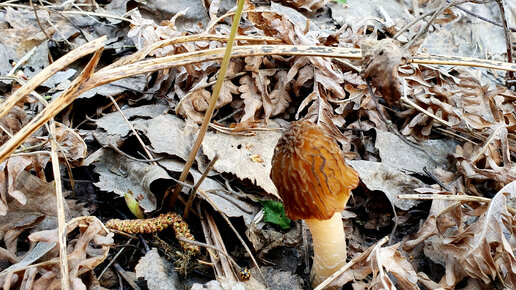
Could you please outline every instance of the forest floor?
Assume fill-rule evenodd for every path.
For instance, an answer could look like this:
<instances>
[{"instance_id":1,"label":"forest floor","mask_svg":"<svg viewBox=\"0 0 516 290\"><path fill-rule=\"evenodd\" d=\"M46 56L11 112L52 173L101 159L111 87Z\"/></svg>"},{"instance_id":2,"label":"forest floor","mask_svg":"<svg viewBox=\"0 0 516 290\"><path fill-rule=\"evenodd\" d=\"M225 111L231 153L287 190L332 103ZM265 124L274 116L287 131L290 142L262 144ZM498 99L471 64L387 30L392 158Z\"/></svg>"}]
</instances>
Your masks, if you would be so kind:
<instances>
[{"instance_id":1,"label":"forest floor","mask_svg":"<svg viewBox=\"0 0 516 290\"><path fill-rule=\"evenodd\" d=\"M516 289L516 98L515 87L516 1L503 1L349 0L340 2L319 0L246 1L227 68L223 74L223 59L236 10L235 0L117 0L23 1L0 2L0 221L0 288L9 289L311 289L310 273L314 255L311 234L303 220L289 220L270 172L275 147L290 123L299 119L313 122L343 150L346 162L361 178L342 213L347 242L347 263L325 285L355 289ZM311 177L299 174L291 180L307 180ZM282 174L293 177L295 170L285 169Z\"/></svg>"}]
</instances>

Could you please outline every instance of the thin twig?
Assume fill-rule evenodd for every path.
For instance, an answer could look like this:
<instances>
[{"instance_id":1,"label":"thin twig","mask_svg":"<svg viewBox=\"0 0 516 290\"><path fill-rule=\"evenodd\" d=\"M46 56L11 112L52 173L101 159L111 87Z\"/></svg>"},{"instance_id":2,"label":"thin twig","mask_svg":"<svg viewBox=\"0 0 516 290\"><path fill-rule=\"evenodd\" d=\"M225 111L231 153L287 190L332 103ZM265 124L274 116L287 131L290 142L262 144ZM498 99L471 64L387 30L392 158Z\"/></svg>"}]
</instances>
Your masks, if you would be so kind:
<instances>
[{"instance_id":1,"label":"thin twig","mask_svg":"<svg viewBox=\"0 0 516 290\"><path fill-rule=\"evenodd\" d=\"M131 277L118 263L114 263L113 266L118 274L120 274L125 281L135 290L139 290L141 289L135 282Z\"/></svg>"},{"instance_id":2,"label":"thin twig","mask_svg":"<svg viewBox=\"0 0 516 290\"><path fill-rule=\"evenodd\" d=\"M436 9L432 10L431 10L417 17L407 24L400 29L393 37L395 39L396 39L403 33L419 21L432 14L435 13Z\"/></svg>"},{"instance_id":3,"label":"thin twig","mask_svg":"<svg viewBox=\"0 0 516 290\"><path fill-rule=\"evenodd\" d=\"M425 33L426 33L437 17L440 14L447 9L457 4L457 0L453 0L453 1L449 3L446 6L446 2L442 2L438 9L437 8L435 12L432 16L427 23L424 28L420 29L416 35L405 45L405 48L408 49Z\"/></svg>"},{"instance_id":4,"label":"thin twig","mask_svg":"<svg viewBox=\"0 0 516 290\"><path fill-rule=\"evenodd\" d=\"M15 76L16 71L28 61L36 51L38 47L36 46L35 46L20 59L12 68L5 77Z\"/></svg>"},{"instance_id":5,"label":"thin twig","mask_svg":"<svg viewBox=\"0 0 516 290\"><path fill-rule=\"evenodd\" d=\"M116 260L122 253L130 243L135 237L134 236L130 236L128 240L124 245L113 257L105 267L102 271L97 278L98 279L100 280L103 275L107 270Z\"/></svg>"},{"instance_id":6,"label":"thin twig","mask_svg":"<svg viewBox=\"0 0 516 290\"><path fill-rule=\"evenodd\" d=\"M492 199L483 197L466 195L454 195L432 194L405 194L403 195L398 195L397 198L400 199L424 200L432 200L436 199L441 200L445 200L465 202L477 202L490 203ZM511 207L507 206L508 211L513 214L516 214L516 209Z\"/></svg>"},{"instance_id":7,"label":"thin twig","mask_svg":"<svg viewBox=\"0 0 516 290\"><path fill-rule=\"evenodd\" d=\"M128 125L135 136L139 142L143 149L147 155L149 159L154 159L154 158L151 153L147 148L145 144L138 133L132 125L126 116L120 108L114 98L110 95L108 95L108 96L113 104L122 116L125 121Z\"/></svg>"},{"instance_id":8,"label":"thin twig","mask_svg":"<svg viewBox=\"0 0 516 290\"><path fill-rule=\"evenodd\" d=\"M423 167L423 171L431 178L436 182L444 189L447 191L450 191L450 188L446 185L436 176L425 167Z\"/></svg>"},{"instance_id":9,"label":"thin twig","mask_svg":"<svg viewBox=\"0 0 516 290\"><path fill-rule=\"evenodd\" d=\"M456 5L455 7L460 10L466 13L484 21L497 26L503 27L503 25L497 22L482 16L474 13L460 6ZM514 27L508 27L512 32L516 32L516 28ZM447 0L447 2L450 2L450 0Z\"/></svg>"},{"instance_id":10,"label":"thin twig","mask_svg":"<svg viewBox=\"0 0 516 290\"><path fill-rule=\"evenodd\" d=\"M108 147L112 149L116 152L131 160L139 162L145 162L149 163L150 162L154 162L159 161L164 159L164 157L160 157L151 159L140 159L132 156L124 152L112 144L108 144Z\"/></svg>"},{"instance_id":11,"label":"thin twig","mask_svg":"<svg viewBox=\"0 0 516 290\"><path fill-rule=\"evenodd\" d=\"M221 249L213 245L208 244L192 240L187 239L182 237L176 237L178 241L182 241L183 242L192 244L209 249L213 249L222 254L238 269L242 269L230 255Z\"/></svg>"},{"instance_id":12,"label":"thin twig","mask_svg":"<svg viewBox=\"0 0 516 290\"><path fill-rule=\"evenodd\" d=\"M436 130L443 134L447 134L451 136L466 142L468 142L474 145L478 145L478 143L469 139L454 132L447 130L443 128L431 128Z\"/></svg>"},{"instance_id":13,"label":"thin twig","mask_svg":"<svg viewBox=\"0 0 516 290\"><path fill-rule=\"evenodd\" d=\"M265 284L267 284L266 280L254 256L247 245L238 232L234 227L229 219L226 214L222 211L218 207L210 198L204 191L200 190L199 191L204 197L211 205L211 206L217 210L224 219L235 234L243 246L259 272Z\"/></svg>"},{"instance_id":14,"label":"thin twig","mask_svg":"<svg viewBox=\"0 0 516 290\"><path fill-rule=\"evenodd\" d=\"M184 210L183 218L185 219L188 217L189 211L191 207L197 193L197 190L209 173L213 168L215 164L218 159L218 155L215 155L213 159L210 162L204 172L191 191L190 195Z\"/></svg>"}]
</instances>

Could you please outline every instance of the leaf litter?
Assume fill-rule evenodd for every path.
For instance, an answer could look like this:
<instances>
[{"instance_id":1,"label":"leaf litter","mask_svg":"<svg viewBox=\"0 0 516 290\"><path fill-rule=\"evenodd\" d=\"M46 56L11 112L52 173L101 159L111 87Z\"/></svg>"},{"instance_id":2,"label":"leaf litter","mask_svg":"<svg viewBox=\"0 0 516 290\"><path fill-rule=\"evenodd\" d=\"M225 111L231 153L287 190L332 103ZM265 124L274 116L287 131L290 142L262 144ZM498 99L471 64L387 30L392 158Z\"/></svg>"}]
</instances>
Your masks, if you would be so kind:
<instances>
[{"instance_id":1,"label":"leaf litter","mask_svg":"<svg viewBox=\"0 0 516 290\"><path fill-rule=\"evenodd\" d=\"M288 121L306 118L324 128L338 142L362 181L351 198L346 226L351 259L343 273L328 283L334 286L350 285L356 289L395 289L492 287L498 289L515 288L514 227L515 176L514 167L515 92L500 71L412 62L425 52L453 56L466 63L464 56L505 61L507 49L503 28L480 20L475 14L499 21L497 3L462 3L446 9L440 14L432 1L349 1L345 3L311 0L264 3L247 2L237 40L239 46L262 44L362 49L362 59L342 59L300 55L249 56L232 58L216 108L216 112L185 185L182 198L196 193L192 215L187 221L205 250L196 259L175 253L180 247L167 231L156 235L163 243L114 269L127 285L145 284L150 288L170 287L227 289L269 287L273 289L309 288L310 238L302 222L284 220L276 189L269 176L274 147ZM127 78L88 90L67 108L52 115L59 121L54 136L42 125L23 138L22 146L1 163L0 219L0 284L4 289L31 288L59 288L62 283L57 238L57 216L54 178L49 175L51 140L56 140L65 180L69 286L74 289L113 283L99 273L117 261L114 244L133 243L122 235L114 239L101 222L131 215L123 199L115 198L131 191L149 218L168 211L183 212L182 204L167 209L166 198L186 163L208 106L221 61L213 60L193 62ZM2 5L0 9L0 58L1 92L5 99L68 51L105 34L109 38L100 66L118 66L149 59L222 48L231 25L229 14L235 3L213 0L202 4L184 1L171 6L159 1L115 1L87 6L82 11L62 0L51 6ZM45 106L36 93L27 96L0 119L0 143L4 145L28 125ZM62 68L37 90L51 102L58 102L81 69L80 62ZM217 254L231 257L214 275L205 262ZM245 251L234 233L244 236L252 247L252 253ZM230 216L229 224L220 219L206 222L203 215ZM234 275L252 266L250 282ZM409 199L412 194L431 195L432 201ZM256 254L265 282L250 260ZM116 111L105 97L114 97L122 111ZM516 26L513 13L506 13L509 28ZM208 233L224 231L217 243ZM504 9L515 12L516 7L509 1ZM211 170L207 166L216 155L218 159ZM148 248L146 235L138 248ZM424 12L433 17L423 17L406 27Z\"/></svg>"}]
</instances>

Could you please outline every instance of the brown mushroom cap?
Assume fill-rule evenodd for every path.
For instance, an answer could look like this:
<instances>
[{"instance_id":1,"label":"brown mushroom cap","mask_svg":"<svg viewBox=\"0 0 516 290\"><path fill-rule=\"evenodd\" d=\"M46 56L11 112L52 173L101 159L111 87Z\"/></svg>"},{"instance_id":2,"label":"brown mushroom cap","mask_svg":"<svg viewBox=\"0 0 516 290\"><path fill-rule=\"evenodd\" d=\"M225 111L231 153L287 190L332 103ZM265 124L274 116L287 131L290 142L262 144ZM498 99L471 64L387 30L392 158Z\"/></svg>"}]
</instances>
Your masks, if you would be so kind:
<instances>
[{"instance_id":1,"label":"brown mushroom cap","mask_svg":"<svg viewBox=\"0 0 516 290\"><path fill-rule=\"evenodd\" d=\"M284 204L287 215L292 219L316 219L323 220L331 218L335 212L344 210L351 190L357 187L359 180L357 172L345 163L343 153L334 139L324 133L320 127L306 120L292 122L290 127L283 135L276 146L272 160L271 178L275 185Z\"/></svg>"}]
</instances>

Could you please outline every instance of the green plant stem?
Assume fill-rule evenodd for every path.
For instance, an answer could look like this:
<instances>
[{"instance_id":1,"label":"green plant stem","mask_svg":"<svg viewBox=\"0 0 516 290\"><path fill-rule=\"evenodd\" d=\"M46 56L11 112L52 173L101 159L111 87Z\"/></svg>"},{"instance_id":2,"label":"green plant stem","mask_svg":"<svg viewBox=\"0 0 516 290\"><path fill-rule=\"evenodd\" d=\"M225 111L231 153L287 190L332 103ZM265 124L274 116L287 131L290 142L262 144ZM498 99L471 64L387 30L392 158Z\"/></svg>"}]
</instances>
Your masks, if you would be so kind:
<instances>
[{"instance_id":1,"label":"green plant stem","mask_svg":"<svg viewBox=\"0 0 516 290\"><path fill-rule=\"evenodd\" d=\"M241 17L244 4L244 0L238 0L237 9L233 20L229 37L219 73L212 95L210 99L209 106L205 114L205 116L198 135L188 159L178 181L184 182L199 150L207 129L212 117L219 94L223 84L231 56L231 53ZM169 210L172 209L182 188L182 184L178 183L174 189L174 191L169 201L168 206Z\"/></svg>"}]
</instances>

